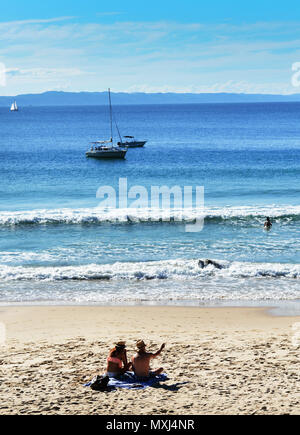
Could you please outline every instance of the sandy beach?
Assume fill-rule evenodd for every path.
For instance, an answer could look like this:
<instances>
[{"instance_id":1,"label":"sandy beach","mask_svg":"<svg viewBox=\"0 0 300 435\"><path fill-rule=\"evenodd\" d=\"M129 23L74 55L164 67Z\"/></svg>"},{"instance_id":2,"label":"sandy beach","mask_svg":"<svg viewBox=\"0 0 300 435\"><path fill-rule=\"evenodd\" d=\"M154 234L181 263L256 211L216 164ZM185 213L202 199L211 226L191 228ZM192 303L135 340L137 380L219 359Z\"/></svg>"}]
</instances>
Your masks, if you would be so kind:
<instances>
[{"instance_id":1,"label":"sandy beach","mask_svg":"<svg viewBox=\"0 0 300 435\"><path fill-rule=\"evenodd\" d=\"M292 327L300 318L271 316L264 308L212 308L152 306L118 307L62 307L0 307L0 319L6 330L6 342L0 346L0 414L108 414L112 415L133 414L169 414L180 415L203 414L300 414L299 376L300 370L299 349L292 340L294 332ZM142 338L149 344L149 349L155 351L161 343L166 342L166 350L153 364L153 368L162 366L170 379L159 385L142 390L119 389L109 392L96 392L82 386L97 373L103 373L108 352L115 340L126 339L129 357L133 354L135 341Z\"/></svg>"}]
</instances>

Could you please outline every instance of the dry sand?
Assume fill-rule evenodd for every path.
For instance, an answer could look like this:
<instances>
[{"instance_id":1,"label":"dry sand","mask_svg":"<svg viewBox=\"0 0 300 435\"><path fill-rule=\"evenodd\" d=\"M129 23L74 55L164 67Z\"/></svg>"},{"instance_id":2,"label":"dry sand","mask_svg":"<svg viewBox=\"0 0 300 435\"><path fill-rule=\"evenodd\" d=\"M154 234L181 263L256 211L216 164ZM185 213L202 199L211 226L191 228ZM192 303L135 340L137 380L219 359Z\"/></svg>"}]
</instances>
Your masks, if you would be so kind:
<instances>
[{"instance_id":1,"label":"dry sand","mask_svg":"<svg viewBox=\"0 0 300 435\"><path fill-rule=\"evenodd\" d=\"M0 414L173 414L177 415L208 414L300 414L299 376L300 371L299 348L292 343L293 331L292 326L299 318L270 316L264 309L248 308L149 307L1 307L0 312L0 321L6 325L7 339L5 345L0 345ZM166 342L166 349L161 357L154 361L153 368L163 366L169 377L168 381L157 386L141 390L118 389L113 392L95 392L83 386L94 374L103 372L108 351L115 340L126 339L129 357L134 352L134 341L141 338L148 342L150 350L156 350L162 342Z\"/></svg>"}]
</instances>

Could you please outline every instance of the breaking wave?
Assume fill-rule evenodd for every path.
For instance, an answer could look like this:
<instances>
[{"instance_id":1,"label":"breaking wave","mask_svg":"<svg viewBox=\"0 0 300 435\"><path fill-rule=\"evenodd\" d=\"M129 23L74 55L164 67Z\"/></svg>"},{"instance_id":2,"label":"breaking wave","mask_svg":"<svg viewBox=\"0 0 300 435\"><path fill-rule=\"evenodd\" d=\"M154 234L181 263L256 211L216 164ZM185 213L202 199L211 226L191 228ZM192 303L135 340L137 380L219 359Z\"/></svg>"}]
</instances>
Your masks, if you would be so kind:
<instances>
[{"instance_id":1,"label":"breaking wave","mask_svg":"<svg viewBox=\"0 0 300 435\"><path fill-rule=\"evenodd\" d=\"M198 260L190 260L178 259L176 260L171 260L130 263L128 262L119 262L101 265L97 264L92 264L80 266L34 267L15 266L15 267L2 265L0 271L0 282L17 281L57 281L72 280L76 281L80 280L84 281L99 280L127 280L131 281L152 280L185 280L207 278L212 277L221 278L279 278L300 279L300 264L264 263L236 262L221 261L217 261L221 268L220 270L211 264L201 270L198 264Z\"/></svg>"},{"instance_id":2,"label":"breaking wave","mask_svg":"<svg viewBox=\"0 0 300 435\"><path fill-rule=\"evenodd\" d=\"M218 223L223 222L227 224L239 224L258 223L268 215L276 222L288 223L300 221L300 206L284 206L280 207L271 205L264 207L250 207L246 206L234 207L216 207L201 209L172 209L168 210L143 208L139 209L128 208L126 209L111 209L93 208L71 209L52 209L24 211L4 211L0 212L0 226L41 225L98 225L106 223L117 224L145 223L150 222L192 223L198 218L204 218L206 223Z\"/></svg>"}]
</instances>

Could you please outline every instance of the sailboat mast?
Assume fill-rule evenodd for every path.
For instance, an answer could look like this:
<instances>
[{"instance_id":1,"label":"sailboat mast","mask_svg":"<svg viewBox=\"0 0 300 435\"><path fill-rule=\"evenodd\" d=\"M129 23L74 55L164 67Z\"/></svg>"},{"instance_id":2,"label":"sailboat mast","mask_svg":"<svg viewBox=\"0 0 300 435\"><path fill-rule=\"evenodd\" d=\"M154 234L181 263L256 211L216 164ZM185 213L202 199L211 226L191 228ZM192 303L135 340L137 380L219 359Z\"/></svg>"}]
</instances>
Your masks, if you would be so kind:
<instances>
[{"instance_id":1,"label":"sailboat mast","mask_svg":"<svg viewBox=\"0 0 300 435\"><path fill-rule=\"evenodd\" d=\"M122 142L122 138L117 124L115 120L115 123L118 134L121 144Z\"/></svg>"},{"instance_id":2,"label":"sailboat mast","mask_svg":"<svg viewBox=\"0 0 300 435\"><path fill-rule=\"evenodd\" d=\"M111 142L113 142L113 128L112 113L112 107L111 102L110 87L108 90L109 95L109 99L110 113L110 117L111 133Z\"/></svg>"}]
</instances>

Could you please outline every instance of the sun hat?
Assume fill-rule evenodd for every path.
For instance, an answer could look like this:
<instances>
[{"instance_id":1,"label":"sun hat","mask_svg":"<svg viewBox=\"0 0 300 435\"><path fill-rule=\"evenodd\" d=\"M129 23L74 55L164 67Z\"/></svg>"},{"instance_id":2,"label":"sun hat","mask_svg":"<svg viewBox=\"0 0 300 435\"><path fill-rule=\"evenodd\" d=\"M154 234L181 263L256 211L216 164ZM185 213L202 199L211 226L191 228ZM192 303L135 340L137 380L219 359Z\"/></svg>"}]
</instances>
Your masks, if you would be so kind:
<instances>
[{"instance_id":1,"label":"sun hat","mask_svg":"<svg viewBox=\"0 0 300 435\"><path fill-rule=\"evenodd\" d=\"M139 340L136 342L136 346L139 350L140 349L144 347L146 347L146 345L143 340Z\"/></svg>"},{"instance_id":2,"label":"sun hat","mask_svg":"<svg viewBox=\"0 0 300 435\"><path fill-rule=\"evenodd\" d=\"M119 341L115 343L116 346L121 347L125 347L126 346L126 342L124 341Z\"/></svg>"}]
</instances>

